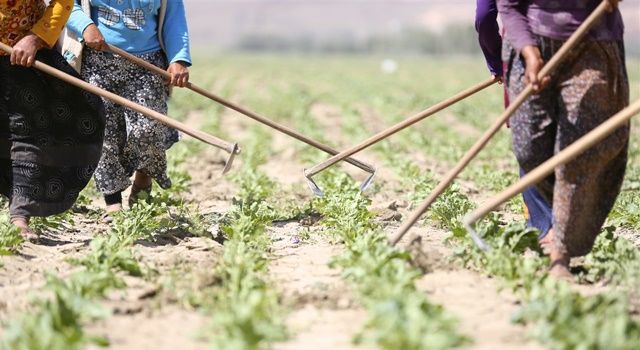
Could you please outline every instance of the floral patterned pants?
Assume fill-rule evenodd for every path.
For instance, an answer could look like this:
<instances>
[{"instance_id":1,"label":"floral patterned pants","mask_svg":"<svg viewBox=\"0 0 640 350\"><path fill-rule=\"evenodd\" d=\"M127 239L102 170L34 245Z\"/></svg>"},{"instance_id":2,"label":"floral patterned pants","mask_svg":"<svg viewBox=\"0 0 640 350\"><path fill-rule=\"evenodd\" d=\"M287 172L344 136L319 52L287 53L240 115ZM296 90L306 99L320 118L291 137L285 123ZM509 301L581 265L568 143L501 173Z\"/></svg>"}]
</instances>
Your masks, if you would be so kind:
<instances>
[{"instance_id":1,"label":"floral patterned pants","mask_svg":"<svg viewBox=\"0 0 640 350\"><path fill-rule=\"evenodd\" d=\"M106 118L106 131L102 157L95 173L95 178L98 189L105 195L121 192L131 185L130 178L134 171L140 171L152 177L163 189L172 186L167 173L166 151L180 138L177 131L129 109L105 100ZM83 57L82 76L88 82L166 115L167 111L168 88L163 78L136 65L119 56L106 52L98 52L87 48ZM141 58L161 68L167 68L167 61L162 51L138 56Z\"/></svg>"},{"instance_id":2,"label":"floral patterned pants","mask_svg":"<svg viewBox=\"0 0 640 350\"><path fill-rule=\"evenodd\" d=\"M514 152L522 168L529 172L627 106L629 102L629 89L622 42L585 41L573 50L551 78L551 83L539 94L533 96L522 105L511 119ZM629 126L618 130L601 142L566 165L556 168L555 173L537 186L538 191L553 205L553 228L555 232L552 245L571 256L580 256L589 253L619 193L625 174L629 136ZM505 58L508 66L504 77L512 101L525 87L524 76L525 68L523 60L512 49ZM545 63L557 52L563 43L539 36L538 41Z\"/></svg>"},{"instance_id":3,"label":"floral patterned pants","mask_svg":"<svg viewBox=\"0 0 640 350\"><path fill-rule=\"evenodd\" d=\"M79 194L89 182L100 159L105 125L103 104L100 98L35 69L11 65L8 56L0 56L0 193L10 199L9 211L12 217L50 216L64 212L74 204ZM42 49L37 54L38 60L70 75L79 76L56 50Z\"/></svg>"}]
</instances>

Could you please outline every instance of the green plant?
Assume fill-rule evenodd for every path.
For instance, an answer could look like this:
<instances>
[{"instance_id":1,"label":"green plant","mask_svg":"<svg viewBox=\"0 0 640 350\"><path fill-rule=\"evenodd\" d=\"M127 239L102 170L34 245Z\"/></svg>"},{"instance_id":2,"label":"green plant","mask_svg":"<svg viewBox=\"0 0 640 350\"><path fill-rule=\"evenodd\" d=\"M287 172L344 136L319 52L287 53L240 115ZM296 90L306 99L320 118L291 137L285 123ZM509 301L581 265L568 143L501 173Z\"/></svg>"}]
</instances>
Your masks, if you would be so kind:
<instances>
[{"instance_id":1,"label":"green plant","mask_svg":"<svg viewBox=\"0 0 640 350\"><path fill-rule=\"evenodd\" d=\"M315 208L323 215L322 223L328 227L333 235L340 237L345 245L345 253L333 259L332 266L341 268L344 278L352 284L362 299L362 304L369 310L369 318L362 332L355 336L355 342L374 344L383 349L448 349L464 344L467 340L456 332L457 322L440 307L429 303L424 294L417 290L415 283L421 276L421 272L409 264L410 258L408 254L390 246L386 237L371 221L372 214L367 208L370 201L360 193L347 176L331 173L323 185L327 193L324 198L316 200Z\"/></svg>"},{"instance_id":2,"label":"green plant","mask_svg":"<svg viewBox=\"0 0 640 350\"><path fill-rule=\"evenodd\" d=\"M640 253L636 247L627 240L615 235L616 228L608 225L598 237L592 250L586 257L583 265L585 270L581 277L582 280L590 283L603 282L610 282L618 285L623 283L632 279L633 270L640 271Z\"/></svg>"},{"instance_id":3,"label":"green plant","mask_svg":"<svg viewBox=\"0 0 640 350\"><path fill-rule=\"evenodd\" d=\"M626 296L617 292L611 292L599 294L592 296L584 296L571 290L569 285L548 279L542 283L534 286L529 292L528 301L513 319L517 322L534 324L532 335L551 348L560 350L577 349L612 349L629 350L636 349L640 343L640 323L629 314L629 304Z\"/></svg>"},{"instance_id":4,"label":"green plant","mask_svg":"<svg viewBox=\"0 0 640 350\"><path fill-rule=\"evenodd\" d=\"M447 189L433 204L429 212L431 218L435 220L448 229L454 231L462 229L463 226L461 222L464 215L474 208L474 204L469 200L467 196L462 193L459 188L454 184Z\"/></svg>"},{"instance_id":5,"label":"green plant","mask_svg":"<svg viewBox=\"0 0 640 350\"><path fill-rule=\"evenodd\" d=\"M214 349L268 349L272 343L287 339L287 333L283 317L284 312L280 304L279 295L268 281L268 265L267 252L272 242L266 232L266 227L278 214L279 210L270 206L266 201L274 189L273 183L257 169L265 160L263 143L267 138L256 137L245 150L245 170L242 175L234 178L240 187L239 194L234 200L234 207L222 220L221 230L226 237L224 254L215 271L220 283L213 287L210 293L205 293L206 303L212 314L211 324L206 333Z\"/></svg>"},{"instance_id":6,"label":"green plant","mask_svg":"<svg viewBox=\"0 0 640 350\"><path fill-rule=\"evenodd\" d=\"M37 232L43 233L49 230L59 230L65 226L72 227L74 223L72 211L67 211L63 213L58 215L43 217L38 217L32 218L30 224L31 228Z\"/></svg>"},{"instance_id":7,"label":"green plant","mask_svg":"<svg viewBox=\"0 0 640 350\"><path fill-rule=\"evenodd\" d=\"M116 236L118 241L127 242L131 244L138 240L151 239L156 231L163 227L170 227L172 221L165 215L168 209L165 204L148 203L142 200L137 203L129 210L119 212L113 216L113 220L112 227L109 234Z\"/></svg>"},{"instance_id":8,"label":"green plant","mask_svg":"<svg viewBox=\"0 0 640 350\"><path fill-rule=\"evenodd\" d=\"M98 273L108 271L122 271L134 276L142 276L143 272L130 247L132 241L128 239L123 241L113 234L107 237L99 237L93 240L90 244L90 253L83 257L78 259L67 259L72 264L86 267L87 271Z\"/></svg>"},{"instance_id":9,"label":"green plant","mask_svg":"<svg viewBox=\"0 0 640 350\"><path fill-rule=\"evenodd\" d=\"M51 297L39 298L34 301L30 312L26 312L9 324L0 342L3 349L12 350L49 349L55 350L76 349L83 349L89 344L107 346L109 342L105 338L88 334L83 330L82 323L107 317L109 313L99 305L92 302L91 299L102 296L108 289L120 287L120 282L113 274L107 271L96 273L82 271L63 280L59 278L49 275L45 289L52 293Z\"/></svg>"},{"instance_id":10,"label":"green plant","mask_svg":"<svg viewBox=\"0 0 640 350\"><path fill-rule=\"evenodd\" d=\"M640 230L640 191L636 190L631 190L629 191L623 191L618 198L617 202L609 216L610 223L614 225L637 230Z\"/></svg>"},{"instance_id":11,"label":"green plant","mask_svg":"<svg viewBox=\"0 0 640 350\"><path fill-rule=\"evenodd\" d=\"M11 223L8 215L4 214L0 214L0 256L5 255L10 255L14 253L24 241L20 234L20 230Z\"/></svg>"},{"instance_id":12,"label":"green plant","mask_svg":"<svg viewBox=\"0 0 640 350\"><path fill-rule=\"evenodd\" d=\"M640 322L629 315L629 297L621 293L610 293L585 296L573 290L565 283L548 278L545 272L549 260L536 254L523 254L527 251L536 251L537 232L526 228L524 223L505 226L500 224L499 216L494 215L478 225L478 232L492 248L489 252L478 251L465 236L453 234L450 241L456 248L456 255L467 265L503 279L514 290L523 298L523 307L513 319L519 322L533 325L532 336L554 349L633 349L640 338ZM608 230L599 240L592 254L586 258L587 279L593 281L618 275L622 273L626 262L633 261L636 252L621 241L613 237L613 230ZM625 257L617 261L606 261L616 256Z\"/></svg>"}]
</instances>

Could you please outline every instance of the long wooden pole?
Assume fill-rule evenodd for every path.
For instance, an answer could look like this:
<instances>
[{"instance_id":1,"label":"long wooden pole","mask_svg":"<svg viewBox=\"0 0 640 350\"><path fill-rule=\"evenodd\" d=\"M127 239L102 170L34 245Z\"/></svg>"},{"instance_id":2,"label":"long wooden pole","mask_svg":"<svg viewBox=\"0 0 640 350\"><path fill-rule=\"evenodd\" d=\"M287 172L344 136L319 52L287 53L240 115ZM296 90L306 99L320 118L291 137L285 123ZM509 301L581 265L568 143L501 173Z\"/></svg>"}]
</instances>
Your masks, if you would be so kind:
<instances>
[{"instance_id":1,"label":"long wooden pole","mask_svg":"<svg viewBox=\"0 0 640 350\"><path fill-rule=\"evenodd\" d=\"M320 150L332 155L337 154L338 151L317 141L305 136L294 130L286 126L277 123L267 118L229 101L210 92L190 82L185 87L220 104L231 109L285 134ZM171 75L166 71L148 62L128 53L127 52L112 45L108 45L110 51L159 75L170 80ZM374 173L375 169L371 166L355 159L350 158L345 160L349 163L361 169L370 173Z\"/></svg>"},{"instance_id":2,"label":"long wooden pole","mask_svg":"<svg viewBox=\"0 0 640 350\"><path fill-rule=\"evenodd\" d=\"M420 218L430 207L433 203L449 186L454 180L486 145L497 132L517 110L531 95L534 91L530 83L510 105L498 119L481 137L463 157L455 167L445 175L445 177L436 187L427 198L411 215L401 226L395 233L391 239L391 244L395 246L402 238L417 222ZM567 55L577 44L591 28L608 10L608 1L603 1L581 25L576 31L542 69L538 76L540 80L554 72Z\"/></svg>"},{"instance_id":3,"label":"long wooden pole","mask_svg":"<svg viewBox=\"0 0 640 350\"><path fill-rule=\"evenodd\" d=\"M540 182L553 173L555 168L568 163L629 122L631 118L640 113L640 100L638 100L631 105L618 113L597 127L527 174L517 182L498 194L486 201L482 206L465 216L463 222L466 226L470 226L489 213L510 199L526 190L527 188Z\"/></svg>"},{"instance_id":4,"label":"long wooden pole","mask_svg":"<svg viewBox=\"0 0 640 350\"><path fill-rule=\"evenodd\" d=\"M305 170L305 175L309 178L325 170L343 159L361 151L411 126L436 113L462 100L467 98L488 87L496 83L499 80L491 78L462 91L451 97L446 99L431 107L399 123L376 134L356 145L351 147L316 165L309 169Z\"/></svg>"},{"instance_id":5,"label":"long wooden pole","mask_svg":"<svg viewBox=\"0 0 640 350\"><path fill-rule=\"evenodd\" d=\"M84 81L52 67L36 60L34 67L43 72L96 95L133 110L168 126L176 129L201 141L226 151L233 154L238 152L237 145L223 140L201 131L192 128L178 121L142 105L138 104L105 90L92 85ZM13 48L3 43L0 43L0 49L11 55Z\"/></svg>"}]
</instances>

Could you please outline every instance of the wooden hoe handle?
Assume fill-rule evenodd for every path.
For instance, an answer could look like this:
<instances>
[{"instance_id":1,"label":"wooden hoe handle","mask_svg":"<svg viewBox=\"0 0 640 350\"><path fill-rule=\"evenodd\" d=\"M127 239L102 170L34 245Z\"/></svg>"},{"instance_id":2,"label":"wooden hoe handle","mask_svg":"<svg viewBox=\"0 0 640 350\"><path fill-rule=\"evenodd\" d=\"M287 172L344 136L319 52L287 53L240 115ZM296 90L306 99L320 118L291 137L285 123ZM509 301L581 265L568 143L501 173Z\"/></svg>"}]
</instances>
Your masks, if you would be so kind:
<instances>
[{"instance_id":1,"label":"wooden hoe handle","mask_svg":"<svg viewBox=\"0 0 640 350\"><path fill-rule=\"evenodd\" d=\"M640 100L637 101L606 121L566 148L530 172L517 182L498 194L488 200L479 208L465 216L464 224L470 226L493 210L513 197L521 193L527 188L536 184L543 180L552 173L556 167L566 164L629 122L632 117L640 113Z\"/></svg>"},{"instance_id":2,"label":"wooden hoe handle","mask_svg":"<svg viewBox=\"0 0 640 350\"><path fill-rule=\"evenodd\" d=\"M496 83L499 80L491 78L465 90L405 120L365 140L357 145L353 146L346 150L339 153L319 164L305 171L306 177L311 177L335 164L340 161L373 145L405 129L430 116L490 86Z\"/></svg>"},{"instance_id":3,"label":"wooden hoe handle","mask_svg":"<svg viewBox=\"0 0 640 350\"><path fill-rule=\"evenodd\" d=\"M532 94L534 91L532 85L529 84L509 106L498 119L481 137L463 157L455 167L445 175L445 177L431 193L427 198L411 215L396 232L391 239L391 244L395 246L402 238L428 209L433 203L449 186L454 180L486 145L503 125ZM555 71L568 54L586 34L591 28L608 10L608 3L604 0L580 26L560 49L541 70L538 76L541 80Z\"/></svg>"},{"instance_id":4,"label":"wooden hoe handle","mask_svg":"<svg viewBox=\"0 0 640 350\"><path fill-rule=\"evenodd\" d=\"M287 135L332 155L338 153L338 151L305 136L296 131L240 106L222 98L190 82L188 82L186 87L191 90L220 104L227 107ZM148 62L128 53L123 50L111 45L108 45L110 51L159 75L168 79L172 76L166 71ZM374 172L373 167L357 160L349 158L344 160L355 166L370 173Z\"/></svg>"},{"instance_id":5,"label":"wooden hoe handle","mask_svg":"<svg viewBox=\"0 0 640 350\"><path fill-rule=\"evenodd\" d=\"M92 85L84 81L52 67L36 60L34 67L43 72L66 82L89 92L102 97L115 103L131 109L168 126L176 129L201 141L231 153L238 153L237 145L228 142L206 133L192 128L180 122L160 113L141 105L128 100L122 97L100 88ZM0 43L0 50L1 50L11 55L13 48L3 43Z\"/></svg>"}]
</instances>

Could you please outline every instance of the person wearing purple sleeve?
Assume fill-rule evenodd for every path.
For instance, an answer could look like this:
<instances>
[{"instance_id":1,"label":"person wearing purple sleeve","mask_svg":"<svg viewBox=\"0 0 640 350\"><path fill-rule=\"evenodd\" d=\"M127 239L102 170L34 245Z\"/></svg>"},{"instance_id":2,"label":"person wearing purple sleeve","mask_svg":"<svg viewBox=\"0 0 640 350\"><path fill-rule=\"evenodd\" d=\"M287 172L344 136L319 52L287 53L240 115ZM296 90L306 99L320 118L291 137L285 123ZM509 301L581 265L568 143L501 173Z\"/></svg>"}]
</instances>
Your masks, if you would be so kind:
<instances>
[{"instance_id":1,"label":"person wearing purple sleeve","mask_svg":"<svg viewBox=\"0 0 640 350\"><path fill-rule=\"evenodd\" d=\"M479 42L490 72L493 77L498 77L502 79L503 72L502 51L502 38L497 20L498 12L497 6L495 0L477 0L475 27L478 33ZM528 226L540 230L539 240L544 239L552 227L552 210L551 206L535 187L529 187L523 193L523 199L525 204L526 216ZM505 92L505 108L509 103L507 94ZM524 170L520 168L520 176L524 176Z\"/></svg>"},{"instance_id":2,"label":"person wearing purple sleeve","mask_svg":"<svg viewBox=\"0 0 640 350\"><path fill-rule=\"evenodd\" d=\"M526 88L527 84L532 84L536 93L521 106L510 120L513 150L523 171L530 171L589 132L629 104L629 86L625 62L623 39L624 27L620 13L617 9L618 0L608 0L612 11L596 25L573 51L555 73L541 80L537 76L543 66L599 4L600 0L497 0L498 9L504 24L507 44L504 51L505 68L504 80L509 96L513 98ZM629 138L628 124L571 162L556 169L554 174L535 187L553 206L553 226L549 233L541 242L551 260L550 275L557 277L572 277L569 268L570 258L589 254L620 191L626 167Z\"/></svg>"},{"instance_id":3,"label":"person wearing purple sleeve","mask_svg":"<svg viewBox=\"0 0 640 350\"><path fill-rule=\"evenodd\" d=\"M495 0L477 0L476 5L475 27L478 34L478 38L480 46L485 58L489 70L492 76L497 77L502 77L503 73L503 65L501 56L502 46L502 38L499 31L499 27L497 21L498 12Z\"/></svg>"}]
</instances>

